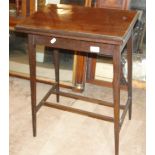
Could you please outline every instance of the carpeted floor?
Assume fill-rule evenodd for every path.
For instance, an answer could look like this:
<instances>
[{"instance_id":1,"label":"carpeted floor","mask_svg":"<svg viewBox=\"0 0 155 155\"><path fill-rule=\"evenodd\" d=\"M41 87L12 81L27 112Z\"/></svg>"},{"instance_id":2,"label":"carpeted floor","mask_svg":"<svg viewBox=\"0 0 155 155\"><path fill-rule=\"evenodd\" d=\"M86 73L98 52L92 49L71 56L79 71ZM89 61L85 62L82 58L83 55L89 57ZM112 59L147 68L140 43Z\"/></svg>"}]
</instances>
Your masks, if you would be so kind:
<instances>
[{"instance_id":1,"label":"carpeted floor","mask_svg":"<svg viewBox=\"0 0 155 155\"><path fill-rule=\"evenodd\" d=\"M87 117L46 107L42 107L38 113L37 122L37 137L33 138L32 134L31 121L30 91L29 81L17 78L10 77L10 155L114 155L114 141L113 124L99 120L94 119ZM145 89L133 89L133 116L131 121L129 121L127 115L124 123L120 133L120 155L145 155L145 133L146 129L145 110ZM82 101L78 101L62 97L61 99L61 103L65 103L69 106L85 109L91 111L100 113L113 115L113 110L99 106ZM104 91L101 87L87 85L85 94L88 95L101 98L104 97L107 101L112 100L112 92L110 88L105 88ZM50 87L49 85L41 84L37 84L38 92L38 101L43 96ZM121 101L123 102L126 97L126 92L121 92ZM55 100L55 97L51 96L48 100Z\"/></svg>"}]
</instances>

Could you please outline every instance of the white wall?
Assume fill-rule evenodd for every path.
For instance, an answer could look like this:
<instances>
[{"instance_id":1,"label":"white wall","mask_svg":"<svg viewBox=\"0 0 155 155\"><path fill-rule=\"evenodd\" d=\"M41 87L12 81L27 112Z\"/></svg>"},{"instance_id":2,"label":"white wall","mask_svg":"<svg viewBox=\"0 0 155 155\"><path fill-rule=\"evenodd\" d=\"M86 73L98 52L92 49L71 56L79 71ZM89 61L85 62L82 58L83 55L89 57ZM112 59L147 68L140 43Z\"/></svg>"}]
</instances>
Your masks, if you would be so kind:
<instances>
[{"instance_id":1,"label":"white wall","mask_svg":"<svg viewBox=\"0 0 155 155\"><path fill-rule=\"evenodd\" d=\"M46 4L50 3L55 4L59 4L60 2L60 0L46 0Z\"/></svg>"}]
</instances>

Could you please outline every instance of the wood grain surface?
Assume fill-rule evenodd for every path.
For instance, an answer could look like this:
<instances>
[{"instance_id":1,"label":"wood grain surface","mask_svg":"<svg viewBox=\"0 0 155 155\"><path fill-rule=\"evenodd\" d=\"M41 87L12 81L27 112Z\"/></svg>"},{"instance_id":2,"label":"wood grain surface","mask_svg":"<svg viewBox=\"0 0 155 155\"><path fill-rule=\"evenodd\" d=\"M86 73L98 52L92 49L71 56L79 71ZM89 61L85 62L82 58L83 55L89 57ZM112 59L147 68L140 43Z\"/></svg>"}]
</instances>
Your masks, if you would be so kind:
<instances>
[{"instance_id":1,"label":"wood grain surface","mask_svg":"<svg viewBox=\"0 0 155 155\"><path fill-rule=\"evenodd\" d=\"M122 40L127 36L127 32L131 29L132 29L137 19L138 14L134 11L119 10L111 9L95 8L76 6L59 4L55 5L50 4L46 6L41 10L35 13L22 22L16 26L16 30L20 30L23 32L31 33L40 32L47 34L45 35L56 34L66 35L77 36L83 36L91 38L93 36L95 36L102 39L105 38L109 39L113 38L115 40Z\"/></svg>"}]
</instances>

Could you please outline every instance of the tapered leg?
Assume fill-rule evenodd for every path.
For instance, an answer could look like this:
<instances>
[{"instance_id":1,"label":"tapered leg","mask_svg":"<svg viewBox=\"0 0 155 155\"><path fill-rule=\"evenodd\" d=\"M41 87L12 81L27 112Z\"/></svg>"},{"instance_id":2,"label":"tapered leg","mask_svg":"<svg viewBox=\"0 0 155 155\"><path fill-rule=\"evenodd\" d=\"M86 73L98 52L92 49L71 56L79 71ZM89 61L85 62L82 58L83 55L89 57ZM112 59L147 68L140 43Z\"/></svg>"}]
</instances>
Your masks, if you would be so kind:
<instances>
[{"instance_id":1,"label":"tapered leg","mask_svg":"<svg viewBox=\"0 0 155 155\"><path fill-rule=\"evenodd\" d=\"M30 75L30 79L31 95L31 101L32 115L32 119L33 133L34 138L36 135L36 54L34 42L33 39L34 41L34 36L32 35L28 35L28 51L29 59Z\"/></svg>"},{"instance_id":2,"label":"tapered leg","mask_svg":"<svg viewBox=\"0 0 155 155\"><path fill-rule=\"evenodd\" d=\"M113 68L114 72L113 77L113 90L114 106L114 128L115 144L115 155L119 155L119 134L120 128L119 124L120 108L120 79L121 63L121 57L120 50L119 46L116 46L114 51L113 60Z\"/></svg>"},{"instance_id":3,"label":"tapered leg","mask_svg":"<svg viewBox=\"0 0 155 155\"><path fill-rule=\"evenodd\" d=\"M55 80L57 84L56 87L56 93L57 91L56 98L57 102L59 102L59 92L58 94L59 90L59 51L55 49L53 52L53 57L54 57L53 61L54 59L55 73Z\"/></svg>"},{"instance_id":4,"label":"tapered leg","mask_svg":"<svg viewBox=\"0 0 155 155\"><path fill-rule=\"evenodd\" d=\"M128 99L130 103L129 110L129 120L131 120L132 114L132 53L133 49L132 51L133 45L132 40L133 42L132 38L132 34L129 40L128 39L127 48L127 53L128 67Z\"/></svg>"}]
</instances>

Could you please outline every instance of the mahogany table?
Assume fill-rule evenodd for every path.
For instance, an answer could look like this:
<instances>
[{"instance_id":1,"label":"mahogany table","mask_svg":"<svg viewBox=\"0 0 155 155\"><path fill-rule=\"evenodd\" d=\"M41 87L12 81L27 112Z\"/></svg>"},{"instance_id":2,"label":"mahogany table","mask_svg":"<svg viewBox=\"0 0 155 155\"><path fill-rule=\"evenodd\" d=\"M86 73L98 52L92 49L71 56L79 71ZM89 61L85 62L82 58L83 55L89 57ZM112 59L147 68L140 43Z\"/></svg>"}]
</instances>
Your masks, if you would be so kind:
<instances>
[{"instance_id":1,"label":"mahogany table","mask_svg":"<svg viewBox=\"0 0 155 155\"><path fill-rule=\"evenodd\" d=\"M130 11L110 9L82 7L78 6L66 5L55 5L49 4L42 9L36 12L17 25L16 28L17 31L27 33L28 35L28 44L30 71L31 98L32 112L33 136L36 136L36 115L39 109L44 105L50 107L72 112L107 121L114 123L115 151L115 155L119 155L119 133L125 117L128 110L129 112L129 119L131 119L132 107L132 30L135 23L138 17L138 13L134 11ZM40 102L36 105L36 58L35 45L40 44L51 47L55 48L73 50L80 51L81 53L85 52L94 54L94 53L105 56L113 56L113 103L111 103L96 99L67 93L63 92L59 90L59 51L54 49L54 59L56 82ZM77 99L88 101L97 104L110 107L114 109L114 116L112 117L106 116L99 114L77 109L61 105L58 103L51 103L47 102L48 97L53 93L56 94L57 102L59 102L59 95L65 96ZM120 82L121 60L121 55L122 51L127 44L127 49L128 71L127 82L128 98L125 105L120 105ZM120 109L124 109L122 114L120 117Z\"/></svg>"}]
</instances>

